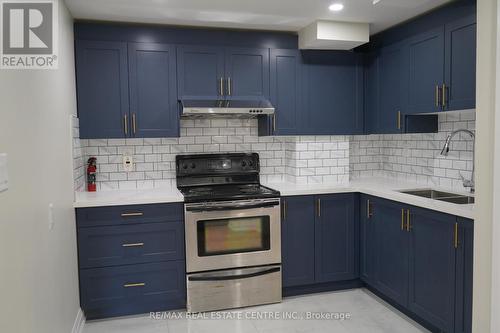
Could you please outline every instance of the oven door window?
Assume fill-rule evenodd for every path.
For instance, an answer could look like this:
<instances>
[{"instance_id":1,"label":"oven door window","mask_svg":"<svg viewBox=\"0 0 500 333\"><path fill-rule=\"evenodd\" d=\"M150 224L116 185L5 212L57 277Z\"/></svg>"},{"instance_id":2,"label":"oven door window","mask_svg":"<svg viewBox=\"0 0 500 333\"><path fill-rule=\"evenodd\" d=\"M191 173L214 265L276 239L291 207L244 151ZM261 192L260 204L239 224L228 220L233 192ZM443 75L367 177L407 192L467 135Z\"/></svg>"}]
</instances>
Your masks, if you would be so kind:
<instances>
[{"instance_id":1,"label":"oven door window","mask_svg":"<svg viewBox=\"0 0 500 333\"><path fill-rule=\"evenodd\" d=\"M269 216L259 216L253 217L232 218L209 220L201 220L197 222L198 248L198 257L248 252L270 250L270 220Z\"/></svg>"}]
</instances>

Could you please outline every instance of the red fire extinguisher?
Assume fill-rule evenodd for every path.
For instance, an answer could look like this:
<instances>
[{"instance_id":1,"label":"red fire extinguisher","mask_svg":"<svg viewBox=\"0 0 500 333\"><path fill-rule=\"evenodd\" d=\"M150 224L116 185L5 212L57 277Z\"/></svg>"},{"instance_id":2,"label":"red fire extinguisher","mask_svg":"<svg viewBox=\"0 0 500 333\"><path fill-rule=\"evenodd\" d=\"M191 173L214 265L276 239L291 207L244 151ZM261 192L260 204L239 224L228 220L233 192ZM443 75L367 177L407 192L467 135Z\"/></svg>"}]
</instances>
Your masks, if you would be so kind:
<instances>
[{"instance_id":1,"label":"red fire extinguisher","mask_svg":"<svg viewBox=\"0 0 500 333\"><path fill-rule=\"evenodd\" d=\"M87 172L87 190L90 192L95 192L96 190L96 163L97 159L95 157L91 157L88 159Z\"/></svg>"}]
</instances>

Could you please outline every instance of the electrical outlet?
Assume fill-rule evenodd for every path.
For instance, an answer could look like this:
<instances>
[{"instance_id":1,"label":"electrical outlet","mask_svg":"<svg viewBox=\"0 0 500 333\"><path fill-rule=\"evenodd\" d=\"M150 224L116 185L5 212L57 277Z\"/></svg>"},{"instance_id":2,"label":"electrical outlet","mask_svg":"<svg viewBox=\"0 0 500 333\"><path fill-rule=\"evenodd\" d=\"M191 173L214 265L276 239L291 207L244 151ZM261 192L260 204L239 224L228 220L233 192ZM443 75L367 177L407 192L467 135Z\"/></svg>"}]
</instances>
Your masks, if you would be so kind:
<instances>
[{"instance_id":1,"label":"electrical outlet","mask_svg":"<svg viewBox=\"0 0 500 333\"><path fill-rule=\"evenodd\" d=\"M123 167L125 172L132 172L133 170L133 157L129 155L124 155L123 158Z\"/></svg>"}]
</instances>

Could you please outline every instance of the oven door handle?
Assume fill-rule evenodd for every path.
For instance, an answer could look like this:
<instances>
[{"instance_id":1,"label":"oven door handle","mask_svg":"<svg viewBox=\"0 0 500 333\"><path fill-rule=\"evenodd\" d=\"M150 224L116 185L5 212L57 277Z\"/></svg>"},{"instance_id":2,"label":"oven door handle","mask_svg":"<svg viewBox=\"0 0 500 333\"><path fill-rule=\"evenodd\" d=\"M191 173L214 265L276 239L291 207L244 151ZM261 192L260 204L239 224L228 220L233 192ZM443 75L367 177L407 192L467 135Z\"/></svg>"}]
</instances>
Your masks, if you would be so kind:
<instances>
[{"instance_id":1,"label":"oven door handle","mask_svg":"<svg viewBox=\"0 0 500 333\"><path fill-rule=\"evenodd\" d=\"M235 275L221 276L192 276L188 277L189 282L190 281L223 281L250 278L265 275L277 272L278 272L282 269L279 267L275 267L273 268L267 269L260 271L255 272L246 274Z\"/></svg>"},{"instance_id":2,"label":"oven door handle","mask_svg":"<svg viewBox=\"0 0 500 333\"><path fill-rule=\"evenodd\" d=\"M209 206L186 206L186 211L192 212L215 211L229 211L243 209L262 208L273 207L279 205L279 201L274 202L263 202L247 204L229 204Z\"/></svg>"}]
</instances>

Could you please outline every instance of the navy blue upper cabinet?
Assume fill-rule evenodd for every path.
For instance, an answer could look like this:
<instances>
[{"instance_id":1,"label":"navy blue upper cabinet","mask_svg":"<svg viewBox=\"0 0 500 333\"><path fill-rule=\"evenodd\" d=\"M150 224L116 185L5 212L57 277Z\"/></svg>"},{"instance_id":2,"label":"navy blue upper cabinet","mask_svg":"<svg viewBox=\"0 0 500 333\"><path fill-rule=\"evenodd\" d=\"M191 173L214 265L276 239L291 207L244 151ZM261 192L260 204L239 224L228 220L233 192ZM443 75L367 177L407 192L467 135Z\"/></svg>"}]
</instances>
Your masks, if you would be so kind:
<instances>
[{"instance_id":1,"label":"navy blue upper cabinet","mask_svg":"<svg viewBox=\"0 0 500 333\"><path fill-rule=\"evenodd\" d=\"M281 225L282 241L283 287L313 284L315 280L314 271L314 242L315 238L314 231L314 217L315 215L314 196L294 196L282 198L282 221Z\"/></svg>"},{"instance_id":2,"label":"navy blue upper cabinet","mask_svg":"<svg viewBox=\"0 0 500 333\"><path fill-rule=\"evenodd\" d=\"M416 113L437 112L441 109L442 101L442 94L441 92L444 74L444 26L438 28L421 34L412 38L408 42L408 82L406 91L407 95L406 106L406 112L411 114Z\"/></svg>"},{"instance_id":3,"label":"navy blue upper cabinet","mask_svg":"<svg viewBox=\"0 0 500 333\"><path fill-rule=\"evenodd\" d=\"M260 99L269 98L269 49L239 48L225 48L225 71L226 81L224 86L226 98L231 99Z\"/></svg>"},{"instance_id":4,"label":"navy blue upper cabinet","mask_svg":"<svg viewBox=\"0 0 500 333\"><path fill-rule=\"evenodd\" d=\"M403 130L402 107L403 82L405 81L405 63L406 49L403 43L398 43L386 47L380 50L378 90L379 94L379 102L378 113L375 117L375 130L371 133L398 133Z\"/></svg>"},{"instance_id":5,"label":"navy blue upper cabinet","mask_svg":"<svg viewBox=\"0 0 500 333\"><path fill-rule=\"evenodd\" d=\"M322 195L316 197L317 210L315 240L315 278L317 282L328 282L354 279L358 277L358 266L355 264L357 255L356 251L357 247L357 239L355 236L357 232L358 211L355 198L355 194L348 194Z\"/></svg>"},{"instance_id":6,"label":"navy blue upper cabinet","mask_svg":"<svg viewBox=\"0 0 500 333\"><path fill-rule=\"evenodd\" d=\"M177 64L178 86L178 95L179 99L220 99L224 94L223 87L224 89L224 49L219 47L201 46L189 46L183 45L177 47Z\"/></svg>"},{"instance_id":7,"label":"navy blue upper cabinet","mask_svg":"<svg viewBox=\"0 0 500 333\"><path fill-rule=\"evenodd\" d=\"M476 19L475 14L471 16L446 24L445 29L445 81L446 89L445 94L446 98L444 108L446 110L455 110L475 108L476 80Z\"/></svg>"},{"instance_id":8,"label":"navy blue upper cabinet","mask_svg":"<svg viewBox=\"0 0 500 333\"><path fill-rule=\"evenodd\" d=\"M78 113L80 121L80 135L81 139L98 138L124 138L128 129L129 101L128 88L127 43L121 42L87 41L76 41L76 65L77 79Z\"/></svg>"},{"instance_id":9,"label":"navy blue upper cabinet","mask_svg":"<svg viewBox=\"0 0 500 333\"><path fill-rule=\"evenodd\" d=\"M455 304L455 253L458 240L455 244L455 232L454 228L459 226L455 216L448 215L419 208L410 208L410 249L409 300L408 308L416 314L446 332L454 332Z\"/></svg>"},{"instance_id":10,"label":"navy blue upper cabinet","mask_svg":"<svg viewBox=\"0 0 500 333\"><path fill-rule=\"evenodd\" d=\"M275 109L274 124L271 124L273 129L273 134L278 135L297 134L300 121L302 101L301 86L301 55L299 50L272 49L270 61L270 90L271 101Z\"/></svg>"},{"instance_id":11,"label":"navy blue upper cabinet","mask_svg":"<svg viewBox=\"0 0 500 333\"><path fill-rule=\"evenodd\" d=\"M362 55L350 52L336 51L304 51L304 80L305 106L307 121L302 134L322 135L339 134L360 134L363 130L363 76Z\"/></svg>"},{"instance_id":12,"label":"navy blue upper cabinet","mask_svg":"<svg viewBox=\"0 0 500 333\"><path fill-rule=\"evenodd\" d=\"M129 53L129 67L130 113L131 121L130 125L131 137L179 137L179 117L177 97L176 64L175 46L163 44L141 43L130 43L128 47Z\"/></svg>"},{"instance_id":13,"label":"navy blue upper cabinet","mask_svg":"<svg viewBox=\"0 0 500 333\"><path fill-rule=\"evenodd\" d=\"M379 88L380 88L379 82L380 58L377 50L365 55L364 62L364 131L368 134L377 133L379 125L378 124L379 106L380 94Z\"/></svg>"},{"instance_id":14,"label":"navy blue upper cabinet","mask_svg":"<svg viewBox=\"0 0 500 333\"><path fill-rule=\"evenodd\" d=\"M406 306L408 301L408 257L409 253L408 234L405 228L406 215L406 211L401 204L377 198L374 204L374 217L376 245L376 256L375 287L388 297L395 301L401 305Z\"/></svg>"}]
</instances>

